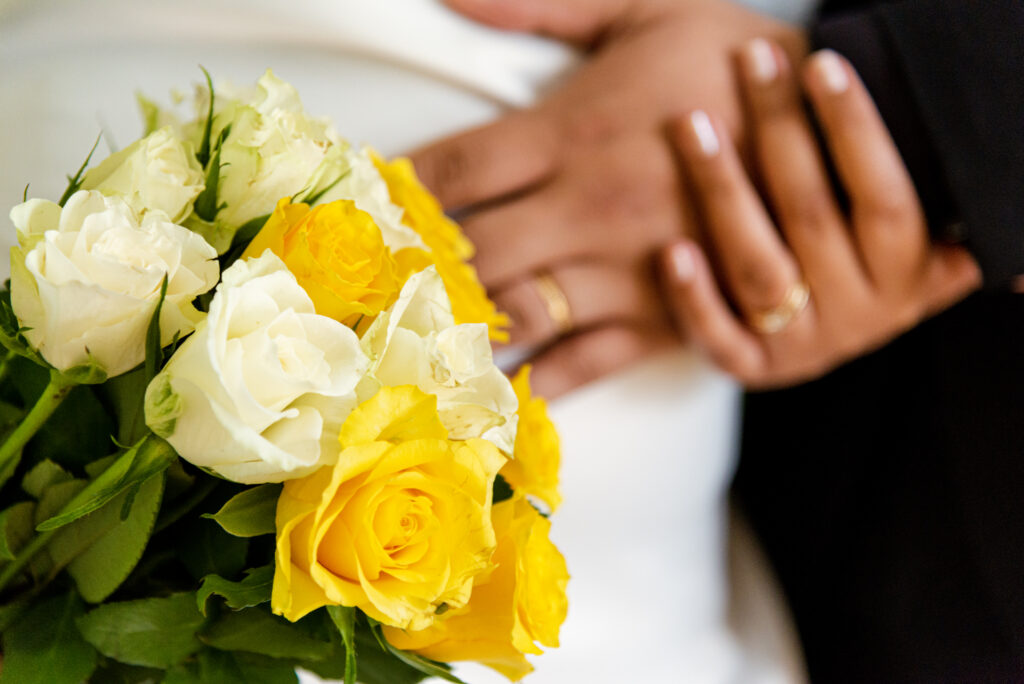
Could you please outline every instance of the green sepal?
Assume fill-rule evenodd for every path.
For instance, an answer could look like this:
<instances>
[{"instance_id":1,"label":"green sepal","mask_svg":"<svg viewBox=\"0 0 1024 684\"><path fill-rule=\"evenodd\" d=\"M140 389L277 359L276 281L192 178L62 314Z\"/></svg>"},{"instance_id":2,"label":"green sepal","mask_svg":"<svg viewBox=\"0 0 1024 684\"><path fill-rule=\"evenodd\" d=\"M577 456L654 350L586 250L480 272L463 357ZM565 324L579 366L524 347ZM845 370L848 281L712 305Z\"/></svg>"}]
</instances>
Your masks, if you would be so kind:
<instances>
[{"instance_id":1,"label":"green sepal","mask_svg":"<svg viewBox=\"0 0 1024 684\"><path fill-rule=\"evenodd\" d=\"M344 675L344 684L355 684L357 676L357 653L355 643L355 629L356 611L355 607L335 606L327 606L327 612L342 638L346 653Z\"/></svg>"},{"instance_id":2,"label":"green sepal","mask_svg":"<svg viewBox=\"0 0 1024 684\"><path fill-rule=\"evenodd\" d=\"M24 357L45 368L51 367L32 346L27 339L24 334L28 329L21 326L13 311L10 301L9 287L0 294L0 343L8 350L20 356Z\"/></svg>"},{"instance_id":3,"label":"green sepal","mask_svg":"<svg viewBox=\"0 0 1024 684\"><path fill-rule=\"evenodd\" d=\"M267 534L272 534L276 532L275 519L277 502L283 487L281 484L265 484L247 489L231 498L215 514L204 514L203 517L214 520L229 534L239 537L252 537Z\"/></svg>"},{"instance_id":4,"label":"green sepal","mask_svg":"<svg viewBox=\"0 0 1024 684\"><path fill-rule=\"evenodd\" d=\"M204 130L199 149L196 154L196 158L200 165L205 168L210 158L211 151L210 147L214 114L214 106L215 92L211 77L208 71L201 64L199 67L203 73L207 84L210 98L206 120L204 126Z\"/></svg>"},{"instance_id":5,"label":"green sepal","mask_svg":"<svg viewBox=\"0 0 1024 684\"><path fill-rule=\"evenodd\" d=\"M206 166L205 186L202 192L196 197L193 206L196 215L205 222L214 222L217 215L226 205L217 203L221 168L220 156L223 143L230 132L230 124L220 131L212 158Z\"/></svg>"},{"instance_id":6,"label":"green sepal","mask_svg":"<svg viewBox=\"0 0 1024 684\"><path fill-rule=\"evenodd\" d=\"M206 621L196 607L194 592L173 594L164 598L151 598L132 601L109 603L100 606L76 620L82 636L102 654L126 664L159 668L168 668L180 662L200 649L201 645L196 635Z\"/></svg>"},{"instance_id":7,"label":"green sepal","mask_svg":"<svg viewBox=\"0 0 1024 684\"><path fill-rule=\"evenodd\" d=\"M146 384L154 378L162 365L163 361L163 353L161 343L160 316L166 296L168 284L168 277L166 272L161 283L160 294L147 328L145 348L146 352L144 364Z\"/></svg>"},{"instance_id":8,"label":"green sepal","mask_svg":"<svg viewBox=\"0 0 1024 684\"><path fill-rule=\"evenodd\" d=\"M77 171L74 176L68 176L68 185L58 202L59 206L63 207L71 196L80 189L83 174L91 159L102 137L102 132L97 135L97 137L87 156Z\"/></svg>"},{"instance_id":9,"label":"green sepal","mask_svg":"<svg viewBox=\"0 0 1024 684\"><path fill-rule=\"evenodd\" d=\"M274 571L274 565L270 564L262 567L246 570L246 577L237 582L229 581L218 575L208 575L203 578L197 594L197 604L201 612L206 616L208 600L211 596L215 595L223 597L227 606L233 610L237 610L253 607L270 601L273 583Z\"/></svg>"},{"instance_id":10,"label":"green sepal","mask_svg":"<svg viewBox=\"0 0 1024 684\"><path fill-rule=\"evenodd\" d=\"M112 499L133 486L144 482L167 468L178 457L169 444L155 435L149 435L141 440L133 447L119 456L112 464L89 484L88 493L58 515L44 521L36 529L40 531L54 530L88 514L104 505Z\"/></svg>"},{"instance_id":11,"label":"green sepal","mask_svg":"<svg viewBox=\"0 0 1024 684\"><path fill-rule=\"evenodd\" d=\"M252 652L272 657L304 660L322 660L330 656L334 645L311 636L301 625L273 615L261 606L242 610L225 612L198 636L203 643L220 650Z\"/></svg>"},{"instance_id":12,"label":"green sepal","mask_svg":"<svg viewBox=\"0 0 1024 684\"><path fill-rule=\"evenodd\" d=\"M25 613L3 635L3 665L0 684L78 684L90 678L97 665L97 654L94 648L83 639L76 627L76 619L83 614L82 602L73 592L40 602Z\"/></svg>"},{"instance_id":13,"label":"green sepal","mask_svg":"<svg viewBox=\"0 0 1024 684\"><path fill-rule=\"evenodd\" d=\"M369 616L365 616L371 632L376 639L380 647L405 664L427 675L440 678L456 684L466 684L462 680L451 673L451 667L447 664L431 660L414 653L404 651L393 646L386 640L380 623Z\"/></svg>"}]
</instances>

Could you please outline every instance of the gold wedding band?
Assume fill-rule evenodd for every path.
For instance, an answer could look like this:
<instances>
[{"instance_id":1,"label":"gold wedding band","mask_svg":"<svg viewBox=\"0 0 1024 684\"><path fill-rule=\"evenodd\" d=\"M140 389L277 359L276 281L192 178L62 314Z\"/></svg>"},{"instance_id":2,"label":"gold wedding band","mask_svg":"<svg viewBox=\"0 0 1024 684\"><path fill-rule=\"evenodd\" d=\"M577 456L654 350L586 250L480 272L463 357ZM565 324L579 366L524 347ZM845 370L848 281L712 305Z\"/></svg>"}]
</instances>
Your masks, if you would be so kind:
<instances>
[{"instance_id":1,"label":"gold wedding band","mask_svg":"<svg viewBox=\"0 0 1024 684\"><path fill-rule=\"evenodd\" d=\"M549 316L555 325L559 334L565 334L572 329L572 318L570 304L564 292L550 273L544 272L536 275L533 280L536 291L544 303Z\"/></svg>"},{"instance_id":2,"label":"gold wedding band","mask_svg":"<svg viewBox=\"0 0 1024 684\"><path fill-rule=\"evenodd\" d=\"M808 304L810 292L806 283L802 281L796 281L788 290L782 302L777 306L771 309L753 314L750 318L749 323L752 328L761 334L774 334L780 332L788 326L794 318L802 312Z\"/></svg>"}]
</instances>

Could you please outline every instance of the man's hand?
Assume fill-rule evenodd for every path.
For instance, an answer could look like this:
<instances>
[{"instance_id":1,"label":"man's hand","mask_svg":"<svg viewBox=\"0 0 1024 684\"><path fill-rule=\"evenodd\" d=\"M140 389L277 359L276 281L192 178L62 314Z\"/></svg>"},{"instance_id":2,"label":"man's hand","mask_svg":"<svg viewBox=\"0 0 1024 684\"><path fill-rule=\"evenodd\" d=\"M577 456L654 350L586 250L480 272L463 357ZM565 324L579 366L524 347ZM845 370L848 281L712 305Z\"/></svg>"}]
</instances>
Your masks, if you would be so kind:
<instances>
[{"instance_id":1,"label":"man's hand","mask_svg":"<svg viewBox=\"0 0 1024 684\"><path fill-rule=\"evenodd\" d=\"M499 307L512 314L512 342L545 349L534 361L534 380L540 392L553 397L676 342L653 280L652 254L664 243L693 230L674 156L664 136L665 121L697 106L720 112L735 137L743 140L744 119L733 72L733 50L753 37L773 37L797 59L806 51L802 34L796 29L721 0L447 0L452 7L477 20L498 27L540 33L573 42L589 51L588 61L567 82L532 109L512 113L490 125L437 142L411 155L420 175L448 209L470 209L463 226L479 250L474 264ZM571 331L564 321L554 321L534 278L548 273L564 293L571 312Z\"/></svg>"}]
</instances>

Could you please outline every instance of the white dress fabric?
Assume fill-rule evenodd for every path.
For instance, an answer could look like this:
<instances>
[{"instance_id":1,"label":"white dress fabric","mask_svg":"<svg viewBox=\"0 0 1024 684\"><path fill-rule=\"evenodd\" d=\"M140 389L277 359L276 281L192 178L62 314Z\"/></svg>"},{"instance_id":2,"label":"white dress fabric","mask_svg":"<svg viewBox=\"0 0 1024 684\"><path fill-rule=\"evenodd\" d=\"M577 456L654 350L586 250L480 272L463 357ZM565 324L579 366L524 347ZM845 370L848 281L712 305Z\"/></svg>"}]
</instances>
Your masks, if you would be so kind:
<instances>
[{"instance_id":1,"label":"white dress fabric","mask_svg":"<svg viewBox=\"0 0 1024 684\"><path fill-rule=\"evenodd\" d=\"M26 182L31 196L56 198L64 187L63 174L77 168L99 130L114 145L126 145L142 131L132 95L137 90L166 103L172 88L184 89L200 79L199 63L218 79L251 83L268 67L298 88L309 113L331 116L342 135L390 154L496 117L507 108L529 104L544 85L572 67L577 57L563 46L537 38L494 31L465 20L430 0L249 0L155 1L110 0L0 1L0 206L4 211L19 202ZM748 543L739 548L739 603L730 599L727 566L727 486L735 464L739 390L692 352L680 349L590 385L554 403L552 411L563 438L563 506L554 517L553 537L566 556L571 574L569 617L562 630L562 647L536 659L531 684L638 682L664 683L797 682L802 676L782 611ZM486 668L470 665L456 669L471 684L506 681ZM804 15L812 2L775 0L780 16L791 19ZM10 247L15 238L8 221L0 245Z\"/></svg>"}]
</instances>

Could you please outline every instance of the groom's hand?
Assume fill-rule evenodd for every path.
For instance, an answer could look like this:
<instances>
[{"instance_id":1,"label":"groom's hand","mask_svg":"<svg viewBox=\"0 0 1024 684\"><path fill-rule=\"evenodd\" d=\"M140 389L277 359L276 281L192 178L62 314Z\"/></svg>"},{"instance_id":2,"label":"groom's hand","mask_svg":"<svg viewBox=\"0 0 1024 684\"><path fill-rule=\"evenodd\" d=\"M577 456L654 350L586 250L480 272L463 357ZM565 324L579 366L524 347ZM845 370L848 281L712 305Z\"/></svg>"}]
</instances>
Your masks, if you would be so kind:
<instances>
[{"instance_id":1,"label":"groom's hand","mask_svg":"<svg viewBox=\"0 0 1024 684\"><path fill-rule=\"evenodd\" d=\"M653 281L651 255L665 242L694 230L675 160L663 133L665 121L697 106L720 112L734 135L742 142L745 124L732 67L733 50L752 37L772 37L798 58L806 51L802 34L796 29L721 0L447 0L452 7L477 20L498 27L539 33L573 42L589 52L585 65L534 108L512 113L494 123L432 144L412 155L420 175L448 209L470 209L463 225L479 251L474 264L498 305L513 317L512 342L545 349L533 362L537 390L551 397L618 369L658 349L674 344L673 334ZM564 293L569 315L567 320L557 290L552 294L551 281Z\"/></svg>"}]
</instances>

